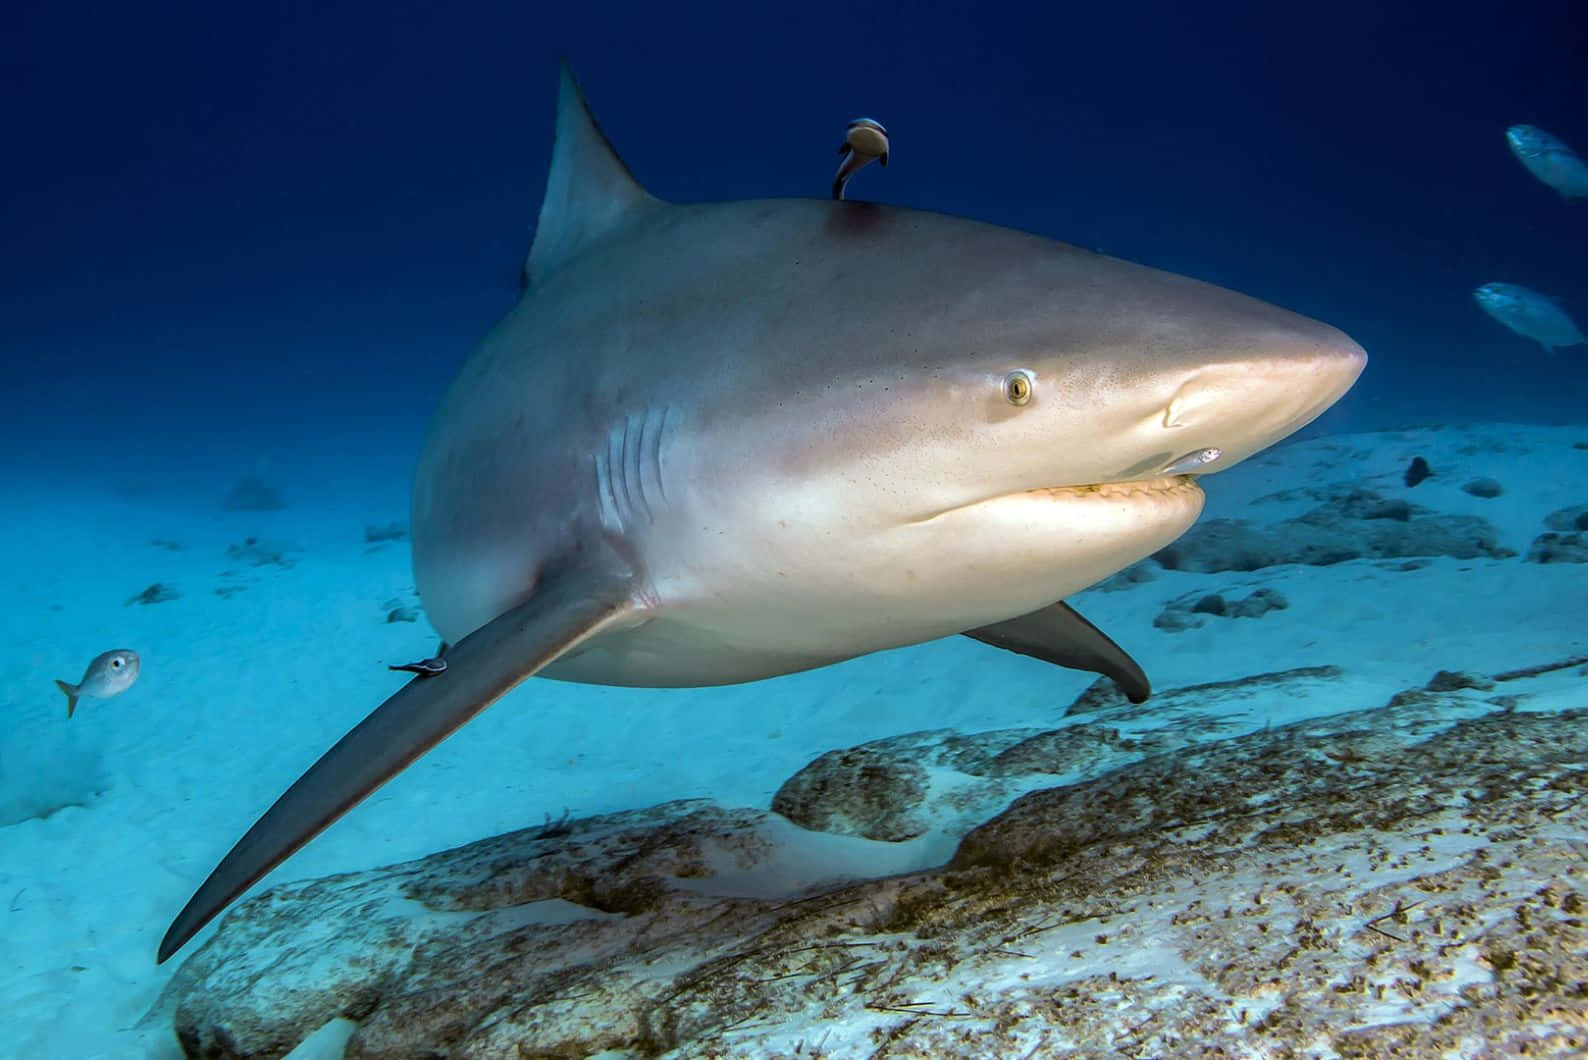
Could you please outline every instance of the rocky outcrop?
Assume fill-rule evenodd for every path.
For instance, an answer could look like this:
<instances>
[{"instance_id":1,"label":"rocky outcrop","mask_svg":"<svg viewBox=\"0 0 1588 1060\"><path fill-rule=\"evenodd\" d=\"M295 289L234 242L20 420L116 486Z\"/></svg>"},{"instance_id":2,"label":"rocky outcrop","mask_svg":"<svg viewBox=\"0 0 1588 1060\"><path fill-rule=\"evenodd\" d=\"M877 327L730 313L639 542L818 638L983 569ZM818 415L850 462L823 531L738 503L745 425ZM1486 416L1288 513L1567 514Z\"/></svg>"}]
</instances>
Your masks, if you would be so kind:
<instances>
[{"instance_id":1,"label":"rocky outcrop","mask_svg":"<svg viewBox=\"0 0 1588 1060\"><path fill-rule=\"evenodd\" d=\"M174 977L162 1007L194 1057L278 1057L320 1026L346 1033L348 1057L582 1057L608 1049L627 1056L752 1057L1045 1055L1076 1049L1112 1055L1275 1054L1315 1049L1347 1056L1486 1051L1501 1055L1579 1055L1588 1045L1582 1017L1588 986L1588 710L1536 715L1512 709L1534 675L1581 663L1580 659L1497 676L1511 696L1497 698L1482 675L1445 674L1381 707L1202 743L1157 732L1157 753L1145 754L1125 708L1101 703L1080 725L987 734L919 734L846 752L798 785L805 818L849 831L916 813L935 824L953 776L1027 792L968 833L946 867L878 878L922 840L893 843L801 830L775 814L690 802L505 835L400 866L273 888L239 907ZM1167 704L1171 713L1254 690L1226 681ZM1316 673L1268 676L1267 691L1332 680Z\"/></svg>"},{"instance_id":2,"label":"rocky outcrop","mask_svg":"<svg viewBox=\"0 0 1588 1060\"><path fill-rule=\"evenodd\" d=\"M1463 515L1440 515L1398 498L1387 498L1367 489L1347 488L1326 495L1327 500L1300 516L1269 525L1236 519L1217 519L1202 523L1153 557L1166 569L1199 572L1249 571L1286 563L1330 565L1354 559L1447 556L1460 559L1505 558L1515 554L1498 544L1498 531L1485 519Z\"/></svg>"},{"instance_id":3,"label":"rocky outcrop","mask_svg":"<svg viewBox=\"0 0 1588 1060\"><path fill-rule=\"evenodd\" d=\"M1545 524L1548 529L1565 533L1588 531L1588 505L1574 505L1550 513L1545 519Z\"/></svg>"},{"instance_id":4,"label":"rocky outcrop","mask_svg":"<svg viewBox=\"0 0 1588 1060\"><path fill-rule=\"evenodd\" d=\"M1259 618L1274 610L1283 610L1289 607L1288 599L1276 589L1260 588L1239 599L1233 599L1223 593L1189 593L1170 601L1154 620L1153 626L1172 632L1202 627L1207 617L1226 618Z\"/></svg>"},{"instance_id":5,"label":"rocky outcrop","mask_svg":"<svg viewBox=\"0 0 1588 1060\"><path fill-rule=\"evenodd\" d=\"M1547 532L1536 537L1530 545L1526 558L1528 562L1544 564L1557 563L1588 563L1588 534Z\"/></svg>"},{"instance_id":6,"label":"rocky outcrop","mask_svg":"<svg viewBox=\"0 0 1588 1060\"><path fill-rule=\"evenodd\" d=\"M773 798L771 809L805 828L889 841L913 838L927 831L928 824L917 812L925 803L929 786L928 770L919 761L867 747L826 753L782 785Z\"/></svg>"}]
</instances>

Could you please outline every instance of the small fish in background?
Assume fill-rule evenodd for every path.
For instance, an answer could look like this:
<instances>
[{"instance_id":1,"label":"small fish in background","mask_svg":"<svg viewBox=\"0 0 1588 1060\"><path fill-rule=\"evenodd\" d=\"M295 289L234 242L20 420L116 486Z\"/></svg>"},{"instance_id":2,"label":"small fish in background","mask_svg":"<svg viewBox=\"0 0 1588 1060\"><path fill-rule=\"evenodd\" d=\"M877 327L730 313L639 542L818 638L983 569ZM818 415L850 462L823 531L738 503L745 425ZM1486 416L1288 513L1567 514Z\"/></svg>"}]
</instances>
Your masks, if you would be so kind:
<instances>
[{"instance_id":1,"label":"small fish in background","mask_svg":"<svg viewBox=\"0 0 1588 1060\"><path fill-rule=\"evenodd\" d=\"M1505 136L1514 155L1536 178L1556 191L1565 199L1588 197L1588 164L1560 139L1546 131L1531 125L1519 124L1509 128Z\"/></svg>"},{"instance_id":2,"label":"small fish in background","mask_svg":"<svg viewBox=\"0 0 1588 1060\"><path fill-rule=\"evenodd\" d=\"M1407 487L1414 487L1434 474L1425 458L1418 456L1413 458L1403 477Z\"/></svg>"},{"instance_id":3,"label":"small fish in background","mask_svg":"<svg viewBox=\"0 0 1588 1060\"><path fill-rule=\"evenodd\" d=\"M75 685L59 679L55 684L67 698L67 717L71 717L80 698L109 699L124 692L134 684L140 672L140 659L136 652L126 649L117 649L102 653L89 664L80 682Z\"/></svg>"},{"instance_id":4,"label":"small fish in background","mask_svg":"<svg viewBox=\"0 0 1588 1060\"><path fill-rule=\"evenodd\" d=\"M874 160L880 160L882 166L887 167L890 151L890 143L887 131L881 124L873 119L863 117L855 119L849 123L844 142L839 146L838 151L842 158L834 179L832 189L832 199L843 200L846 185L854 174Z\"/></svg>"},{"instance_id":5,"label":"small fish in background","mask_svg":"<svg viewBox=\"0 0 1588 1060\"><path fill-rule=\"evenodd\" d=\"M1574 321L1549 297L1520 285L1505 283L1487 283L1475 289L1474 297L1480 307L1492 317L1514 332L1541 344L1547 352L1553 353L1556 348L1588 343Z\"/></svg>"}]
</instances>

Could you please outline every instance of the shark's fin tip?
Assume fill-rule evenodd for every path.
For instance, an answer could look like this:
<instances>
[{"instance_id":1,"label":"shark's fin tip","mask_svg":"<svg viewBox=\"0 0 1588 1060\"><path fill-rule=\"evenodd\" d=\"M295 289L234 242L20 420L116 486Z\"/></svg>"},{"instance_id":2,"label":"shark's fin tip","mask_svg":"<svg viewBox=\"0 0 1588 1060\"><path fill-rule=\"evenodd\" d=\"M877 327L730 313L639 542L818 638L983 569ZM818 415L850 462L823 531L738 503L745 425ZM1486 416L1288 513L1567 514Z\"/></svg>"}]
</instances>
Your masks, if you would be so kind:
<instances>
[{"instance_id":1,"label":"shark's fin tip","mask_svg":"<svg viewBox=\"0 0 1588 1060\"><path fill-rule=\"evenodd\" d=\"M450 647L448 665L410 681L332 747L269 808L228 853L174 919L157 951L157 962L164 962L243 892L343 814L503 694L632 608L632 572L620 561L604 553L586 561L567 564L545 573L532 596Z\"/></svg>"},{"instance_id":2,"label":"shark's fin tip","mask_svg":"<svg viewBox=\"0 0 1588 1060\"><path fill-rule=\"evenodd\" d=\"M965 633L970 637L1003 649L1069 668L1098 673L1110 678L1133 705L1145 702L1151 694L1151 684L1146 674L1130 655L1066 603L1060 601L1047 608Z\"/></svg>"}]
</instances>

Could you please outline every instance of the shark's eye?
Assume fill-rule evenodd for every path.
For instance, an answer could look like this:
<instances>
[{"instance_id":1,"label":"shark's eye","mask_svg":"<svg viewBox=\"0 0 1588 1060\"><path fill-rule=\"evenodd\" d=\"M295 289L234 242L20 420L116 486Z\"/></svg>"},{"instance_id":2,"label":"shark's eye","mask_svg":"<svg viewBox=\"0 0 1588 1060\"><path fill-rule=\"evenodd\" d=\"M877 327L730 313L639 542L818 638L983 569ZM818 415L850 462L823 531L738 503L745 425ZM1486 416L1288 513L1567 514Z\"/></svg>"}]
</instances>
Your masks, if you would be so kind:
<instances>
[{"instance_id":1,"label":"shark's eye","mask_svg":"<svg viewBox=\"0 0 1588 1060\"><path fill-rule=\"evenodd\" d=\"M1027 404L1032 396L1033 382L1029 373L1023 370L1015 370L1005 376L1003 382L1003 393L1011 405L1021 406Z\"/></svg>"}]
</instances>

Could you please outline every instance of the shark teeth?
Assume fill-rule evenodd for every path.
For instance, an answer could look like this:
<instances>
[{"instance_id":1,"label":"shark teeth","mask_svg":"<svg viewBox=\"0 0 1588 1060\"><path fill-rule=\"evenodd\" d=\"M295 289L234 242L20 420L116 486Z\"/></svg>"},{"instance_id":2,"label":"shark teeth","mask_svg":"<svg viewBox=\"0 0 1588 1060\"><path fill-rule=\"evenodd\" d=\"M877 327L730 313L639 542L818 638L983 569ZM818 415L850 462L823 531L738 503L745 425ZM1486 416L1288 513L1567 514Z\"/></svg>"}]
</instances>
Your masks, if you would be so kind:
<instances>
[{"instance_id":1,"label":"shark teeth","mask_svg":"<svg viewBox=\"0 0 1588 1060\"><path fill-rule=\"evenodd\" d=\"M1200 489L1192 479L1184 475L1167 475L1150 479L1056 487L1043 487L1024 491L1028 494L1046 494L1061 498L1068 498L1084 496L1117 497L1178 493Z\"/></svg>"}]
</instances>

